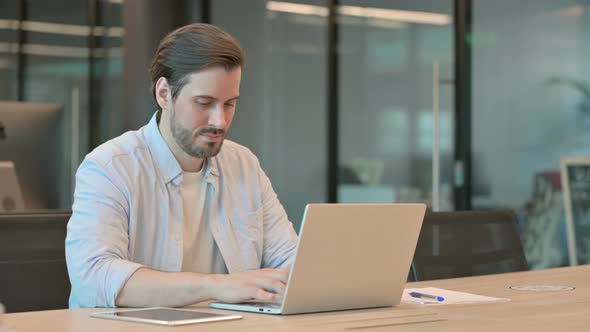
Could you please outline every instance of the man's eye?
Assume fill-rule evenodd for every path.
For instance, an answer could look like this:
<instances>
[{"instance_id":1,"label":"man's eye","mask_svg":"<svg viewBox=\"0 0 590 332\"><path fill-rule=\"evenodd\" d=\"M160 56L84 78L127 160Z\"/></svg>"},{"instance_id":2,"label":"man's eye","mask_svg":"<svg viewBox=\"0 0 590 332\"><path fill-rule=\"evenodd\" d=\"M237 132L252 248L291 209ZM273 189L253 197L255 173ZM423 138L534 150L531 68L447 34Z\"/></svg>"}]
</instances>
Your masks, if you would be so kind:
<instances>
[{"instance_id":1,"label":"man's eye","mask_svg":"<svg viewBox=\"0 0 590 332\"><path fill-rule=\"evenodd\" d=\"M207 106L211 105L211 101L205 100L199 100L195 101L198 102L196 103L202 106Z\"/></svg>"}]
</instances>

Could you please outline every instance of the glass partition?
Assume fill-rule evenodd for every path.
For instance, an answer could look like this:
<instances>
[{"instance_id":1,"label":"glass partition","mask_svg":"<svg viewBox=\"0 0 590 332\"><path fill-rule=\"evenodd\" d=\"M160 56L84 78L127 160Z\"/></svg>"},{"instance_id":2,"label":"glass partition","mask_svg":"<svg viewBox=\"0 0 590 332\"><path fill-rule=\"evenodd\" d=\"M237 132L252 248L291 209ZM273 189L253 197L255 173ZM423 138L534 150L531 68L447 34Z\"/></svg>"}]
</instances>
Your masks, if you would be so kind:
<instances>
[{"instance_id":1,"label":"glass partition","mask_svg":"<svg viewBox=\"0 0 590 332\"><path fill-rule=\"evenodd\" d=\"M338 197L340 202L359 203L423 202L433 205L433 183L437 186L436 209L448 210L453 208L451 192L453 147L453 89L452 80L454 55L453 36L452 1L368 1L346 0L340 2L338 14L340 46L339 51L339 148L339 178Z\"/></svg>"},{"instance_id":2,"label":"glass partition","mask_svg":"<svg viewBox=\"0 0 590 332\"><path fill-rule=\"evenodd\" d=\"M258 156L290 218L298 231L305 204L315 202L326 202L326 180L327 148L326 77L327 59L326 52L327 32L326 1L292 1L288 3L264 1L221 0L212 2L212 23L222 26L240 41L246 52L246 62L242 79L241 97L230 133L230 138L250 148ZM297 11L301 8L312 8L312 13Z\"/></svg>"},{"instance_id":3,"label":"glass partition","mask_svg":"<svg viewBox=\"0 0 590 332\"><path fill-rule=\"evenodd\" d=\"M590 0L562 1L538 0L513 1L505 0L495 1L475 0L473 10L473 106L474 208L508 207L518 212L524 245L530 267L536 269L568 265L563 196L559 169L561 158L567 156L588 156L590 151L590 65L587 60L590 56Z\"/></svg>"}]
</instances>

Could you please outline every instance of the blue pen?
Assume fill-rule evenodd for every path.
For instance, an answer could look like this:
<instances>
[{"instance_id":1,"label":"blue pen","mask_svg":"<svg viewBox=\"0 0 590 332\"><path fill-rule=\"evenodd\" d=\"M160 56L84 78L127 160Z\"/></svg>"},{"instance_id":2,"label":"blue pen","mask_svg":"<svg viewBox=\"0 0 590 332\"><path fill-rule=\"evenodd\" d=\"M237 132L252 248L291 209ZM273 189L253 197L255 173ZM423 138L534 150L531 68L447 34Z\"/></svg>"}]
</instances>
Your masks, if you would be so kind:
<instances>
[{"instance_id":1,"label":"blue pen","mask_svg":"<svg viewBox=\"0 0 590 332\"><path fill-rule=\"evenodd\" d=\"M437 296L423 293L415 292L410 292L409 295L416 298L426 298L435 300L439 302L445 301L444 300L444 298L440 296Z\"/></svg>"}]
</instances>

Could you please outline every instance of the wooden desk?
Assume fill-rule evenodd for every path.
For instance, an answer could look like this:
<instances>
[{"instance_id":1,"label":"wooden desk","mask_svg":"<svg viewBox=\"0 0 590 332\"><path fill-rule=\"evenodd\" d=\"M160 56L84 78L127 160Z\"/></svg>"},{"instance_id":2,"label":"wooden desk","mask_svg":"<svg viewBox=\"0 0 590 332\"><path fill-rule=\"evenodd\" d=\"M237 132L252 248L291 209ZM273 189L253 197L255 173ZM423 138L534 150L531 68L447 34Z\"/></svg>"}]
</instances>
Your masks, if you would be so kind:
<instances>
[{"instance_id":1,"label":"wooden desk","mask_svg":"<svg viewBox=\"0 0 590 332\"><path fill-rule=\"evenodd\" d=\"M261 331L423 331L429 329L433 331L492 331L496 332L517 331L590 331L590 265L556 269L414 283L410 287L422 287L431 286L497 297L511 298L510 302L478 304L427 306L404 304L396 307L286 316L278 316L243 313L244 319L236 321L191 325L174 328L90 318L88 314L98 309L58 310L10 314L4 315L5 324L19 332L32 331L115 331ZM550 292L525 292L508 289L512 285L563 285L577 287L572 291ZM224 311L201 308L200 310L219 312Z\"/></svg>"}]
</instances>

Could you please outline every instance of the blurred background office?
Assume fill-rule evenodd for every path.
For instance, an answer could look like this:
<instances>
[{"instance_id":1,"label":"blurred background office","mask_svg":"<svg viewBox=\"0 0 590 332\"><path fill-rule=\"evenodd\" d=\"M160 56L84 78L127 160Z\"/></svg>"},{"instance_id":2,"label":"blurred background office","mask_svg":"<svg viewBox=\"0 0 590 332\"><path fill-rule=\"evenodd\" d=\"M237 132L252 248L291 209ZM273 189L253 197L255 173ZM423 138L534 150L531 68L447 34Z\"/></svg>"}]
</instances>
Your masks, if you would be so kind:
<instances>
[{"instance_id":1,"label":"blurred background office","mask_svg":"<svg viewBox=\"0 0 590 332\"><path fill-rule=\"evenodd\" d=\"M155 110L149 91L148 65L160 39L174 28L193 22L209 22L222 27L239 39L247 54L240 103L229 137L255 151L297 230L307 202L426 202L434 211L509 208L519 216L518 226L531 269L568 265L564 211L559 166L561 156L590 156L590 17L590 0L283 0L0 0L0 162L5 162L0 195L9 195L11 173L22 183L37 178L60 179L54 184L34 183L21 190L22 204L8 204L0 210L71 209L75 170L87 153L106 140L146 124ZM14 113L14 102L24 102L38 114L55 113L56 117L23 122L24 112ZM30 158L50 152L46 159Z\"/></svg>"}]
</instances>

